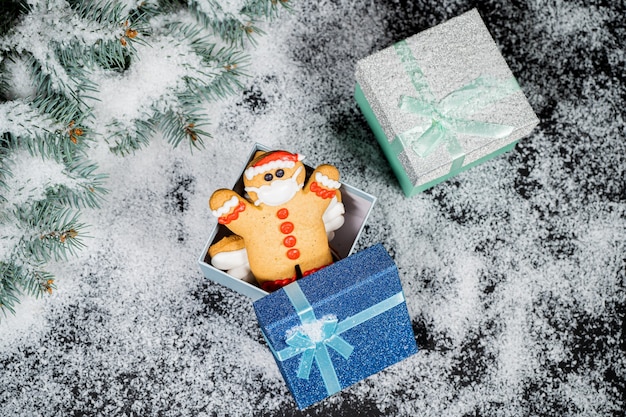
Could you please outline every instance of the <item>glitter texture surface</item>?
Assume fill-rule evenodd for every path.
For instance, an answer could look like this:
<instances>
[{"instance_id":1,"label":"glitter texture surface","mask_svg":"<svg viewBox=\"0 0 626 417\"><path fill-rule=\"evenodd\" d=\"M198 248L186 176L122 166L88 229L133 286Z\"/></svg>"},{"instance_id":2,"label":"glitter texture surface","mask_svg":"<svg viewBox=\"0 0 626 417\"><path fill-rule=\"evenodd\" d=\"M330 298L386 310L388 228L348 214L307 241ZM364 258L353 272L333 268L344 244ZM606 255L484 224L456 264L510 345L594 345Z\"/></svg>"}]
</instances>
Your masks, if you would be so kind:
<instances>
[{"instance_id":1,"label":"glitter texture surface","mask_svg":"<svg viewBox=\"0 0 626 417\"><path fill-rule=\"evenodd\" d=\"M338 262L310 276L297 281L313 309L316 317L335 316L341 322L380 302L387 300L402 291L396 266L381 244L377 244ZM327 349L342 389L347 387L417 352L414 336L406 306L403 302L344 332L340 336L355 348L347 359L331 349ZM260 325L268 342L275 352L287 348L286 338L303 324L284 288L254 302L254 308ZM302 354L289 359L276 362L299 407L304 408L328 396L318 365L314 362L308 379L299 378L297 374Z\"/></svg>"},{"instance_id":2,"label":"glitter texture surface","mask_svg":"<svg viewBox=\"0 0 626 417\"><path fill-rule=\"evenodd\" d=\"M501 80L514 77L477 11L473 9L448 21L412 36L406 42L424 75L436 101L440 100L480 76L491 76ZM356 78L386 138L378 137L381 147L389 147L398 135L424 122L423 116L403 111L397 106L401 96L416 96L416 90L393 45L359 61L356 66ZM456 135L465 154L464 167L513 143L529 133L539 121L521 90L471 114L471 120L500 124L513 127L512 133L503 138L495 139L466 134ZM446 146L440 146L430 155L424 158L417 155L410 146L404 146L397 158L414 186L419 186L433 181L449 173L451 169L452 158Z\"/></svg>"}]
</instances>

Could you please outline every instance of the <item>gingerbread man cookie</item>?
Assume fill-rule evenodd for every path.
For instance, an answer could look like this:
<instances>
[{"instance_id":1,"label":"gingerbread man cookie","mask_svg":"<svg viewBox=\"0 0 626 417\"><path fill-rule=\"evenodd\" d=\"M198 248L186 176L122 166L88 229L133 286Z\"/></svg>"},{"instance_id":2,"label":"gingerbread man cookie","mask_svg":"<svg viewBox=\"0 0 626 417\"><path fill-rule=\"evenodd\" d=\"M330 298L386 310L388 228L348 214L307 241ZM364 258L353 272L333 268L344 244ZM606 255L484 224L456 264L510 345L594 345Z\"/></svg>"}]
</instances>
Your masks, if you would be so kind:
<instances>
[{"instance_id":1,"label":"gingerbread man cookie","mask_svg":"<svg viewBox=\"0 0 626 417\"><path fill-rule=\"evenodd\" d=\"M215 191L210 199L209 205L219 222L236 234L237 238L230 237L212 246L215 258L225 265L229 265L231 259L241 255L220 257L222 250L213 247L225 248L232 243L238 251L243 245L251 273L262 288L268 291L272 291L328 265L333 261L327 235L328 229L335 229L343 223L343 207L340 194L339 171L332 165L322 165L315 169L305 185L306 174L302 156L285 151L259 151L244 172L243 184L248 198L244 198L232 190L222 189ZM329 212L340 212L340 219L333 215L332 226L328 224ZM327 210L332 202L334 210Z\"/></svg>"}]
</instances>

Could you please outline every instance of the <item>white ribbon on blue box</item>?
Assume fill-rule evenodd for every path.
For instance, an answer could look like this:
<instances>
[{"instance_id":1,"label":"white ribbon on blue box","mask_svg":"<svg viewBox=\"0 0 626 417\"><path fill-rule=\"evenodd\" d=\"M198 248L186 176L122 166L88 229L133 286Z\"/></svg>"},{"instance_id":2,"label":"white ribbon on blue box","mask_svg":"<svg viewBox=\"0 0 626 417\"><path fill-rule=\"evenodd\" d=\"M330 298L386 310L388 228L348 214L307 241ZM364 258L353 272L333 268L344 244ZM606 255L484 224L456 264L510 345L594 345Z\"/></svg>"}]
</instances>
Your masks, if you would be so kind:
<instances>
[{"instance_id":1,"label":"white ribbon on blue box","mask_svg":"<svg viewBox=\"0 0 626 417\"><path fill-rule=\"evenodd\" d=\"M417 352L417 348L396 266L382 245L378 244L338 262L254 302L254 306L261 329L275 357L280 370L299 407L304 408L393 364Z\"/></svg>"}]
</instances>

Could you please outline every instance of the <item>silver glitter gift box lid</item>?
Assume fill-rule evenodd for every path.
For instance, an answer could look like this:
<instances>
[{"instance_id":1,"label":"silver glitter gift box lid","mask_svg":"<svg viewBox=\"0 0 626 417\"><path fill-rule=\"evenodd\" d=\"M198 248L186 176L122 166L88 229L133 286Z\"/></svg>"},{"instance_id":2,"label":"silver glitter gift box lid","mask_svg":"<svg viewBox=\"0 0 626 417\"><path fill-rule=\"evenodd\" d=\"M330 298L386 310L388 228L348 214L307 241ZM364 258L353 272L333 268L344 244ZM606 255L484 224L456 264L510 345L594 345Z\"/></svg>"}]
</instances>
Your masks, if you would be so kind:
<instances>
[{"instance_id":1,"label":"silver glitter gift box lid","mask_svg":"<svg viewBox=\"0 0 626 417\"><path fill-rule=\"evenodd\" d=\"M440 100L480 76L487 76L499 79L513 79L513 75L476 9L465 13L404 40L419 66L435 99ZM391 46L357 62L355 77L384 134L389 146L401 133L425 122L420 115L403 111L399 107L400 96L416 96L416 90L395 48ZM471 120L506 125L515 129L506 137L497 139L466 135L456 135L465 155L463 166L470 164L515 142L532 131L539 121L521 89L472 114ZM426 184L450 173L453 159L445 146L440 146L427 157L419 157L411 147L403 147L397 158L414 186Z\"/></svg>"}]
</instances>

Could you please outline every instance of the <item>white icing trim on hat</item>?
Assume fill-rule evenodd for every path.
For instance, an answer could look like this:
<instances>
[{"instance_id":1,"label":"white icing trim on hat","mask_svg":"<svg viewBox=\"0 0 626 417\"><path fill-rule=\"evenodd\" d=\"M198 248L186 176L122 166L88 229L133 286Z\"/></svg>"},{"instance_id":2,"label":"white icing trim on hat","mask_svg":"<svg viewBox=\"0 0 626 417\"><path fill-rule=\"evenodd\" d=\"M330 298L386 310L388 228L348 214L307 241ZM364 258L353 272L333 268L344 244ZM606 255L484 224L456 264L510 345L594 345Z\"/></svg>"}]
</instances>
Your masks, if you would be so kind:
<instances>
[{"instance_id":1,"label":"white icing trim on hat","mask_svg":"<svg viewBox=\"0 0 626 417\"><path fill-rule=\"evenodd\" d=\"M295 166L295 162L291 161L285 161L277 160L279 161L274 161L258 166L254 167L250 167L245 171L246 179L250 180L257 175L262 173L276 169L283 168L292 168Z\"/></svg>"},{"instance_id":2,"label":"white icing trim on hat","mask_svg":"<svg viewBox=\"0 0 626 417\"><path fill-rule=\"evenodd\" d=\"M218 218L229 212L232 208L236 207L239 203L239 199L235 196L233 196L230 200L226 201L222 206L217 209L212 211L213 215Z\"/></svg>"},{"instance_id":3,"label":"white icing trim on hat","mask_svg":"<svg viewBox=\"0 0 626 417\"><path fill-rule=\"evenodd\" d=\"M281 168L292 168L296 165L294 161L277 160L265 164L247 168L244 172L247 179L250 180L257 175L270 171ZM304 155L296 154L297 159L299 162L305 159Z\"/></svg>"},{"instance_id":4,"label":"white icing trim on hat","mask_svg":"<svg viewBox=\"0 0 626 417\"><path fill-rule=\"evenodd\" d=\"M327 176L319 172L317 172L315 176L315 180L323 185L327 188L332 189L339 189L341 185L341 183L337 181L331 179Z\"/></svg>"}]
</instances>

